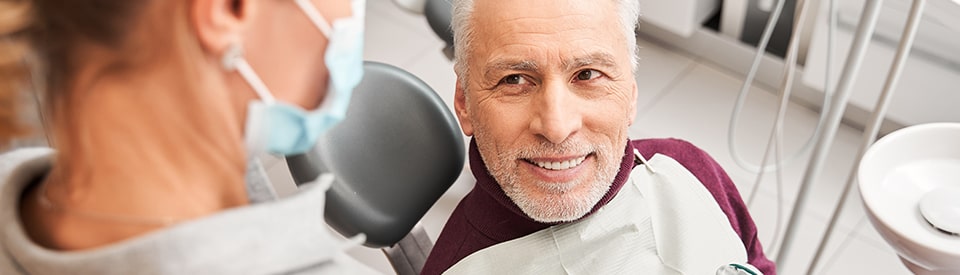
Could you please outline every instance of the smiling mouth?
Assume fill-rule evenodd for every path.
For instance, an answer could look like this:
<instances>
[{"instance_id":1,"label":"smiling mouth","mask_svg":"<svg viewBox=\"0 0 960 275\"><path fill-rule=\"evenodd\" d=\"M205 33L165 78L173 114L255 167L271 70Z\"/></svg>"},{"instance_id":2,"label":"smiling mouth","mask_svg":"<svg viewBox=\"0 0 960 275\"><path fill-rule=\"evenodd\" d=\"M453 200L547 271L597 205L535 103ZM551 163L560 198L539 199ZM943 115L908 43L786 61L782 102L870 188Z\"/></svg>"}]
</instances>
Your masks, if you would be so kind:
<instances>
[{"instance_id":1,"label":"smiling mouth","mask_svg":"<svg viewBox=\"0 0 960 275\"><path fill-rule=\"evenodd\" d=\"M565 170L577 167L585 161L592 154L588 154L583 156L575 158L562 161L541 161L530 159L522 159L529 163L544 169L549 170L558 171Z\"/></svg>"}]
</instances>

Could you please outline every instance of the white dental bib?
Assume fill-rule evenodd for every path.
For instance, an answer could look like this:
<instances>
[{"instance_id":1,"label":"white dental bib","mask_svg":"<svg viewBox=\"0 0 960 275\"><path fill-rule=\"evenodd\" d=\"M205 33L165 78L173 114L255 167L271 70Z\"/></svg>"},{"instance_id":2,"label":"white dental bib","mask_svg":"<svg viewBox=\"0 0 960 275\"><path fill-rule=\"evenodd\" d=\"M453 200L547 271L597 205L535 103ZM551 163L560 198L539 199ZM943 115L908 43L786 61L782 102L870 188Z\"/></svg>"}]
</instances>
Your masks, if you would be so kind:
<instances>
[{"instance_id":1,"label":"white dental bib","mask_svg":"<svg viewBox=\"0 0 960 275\"><path fill-rule=\"evenodd\" d=\"M635 167L627 183L608 204L589 217L577 222L550 227L523 237L485 248L468 256L447 270L444 274L717 274L718 269L732 263L747 263L747 256L745 247L711 194L695 176L675 160L665 155L657 154L646 164Z\"/></svg>"}]
</instances>

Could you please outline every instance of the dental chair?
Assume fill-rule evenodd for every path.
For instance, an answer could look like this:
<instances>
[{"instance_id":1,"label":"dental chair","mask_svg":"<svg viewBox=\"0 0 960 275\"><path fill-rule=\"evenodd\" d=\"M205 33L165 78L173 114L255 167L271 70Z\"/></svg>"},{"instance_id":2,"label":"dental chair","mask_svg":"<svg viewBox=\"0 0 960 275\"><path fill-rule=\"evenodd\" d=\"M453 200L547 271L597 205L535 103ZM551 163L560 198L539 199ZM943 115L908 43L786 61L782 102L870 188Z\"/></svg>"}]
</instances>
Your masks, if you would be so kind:
<instances>
[{"instance_id":1,"label":"dental chair","mask_svg":"<svg viewBox=\"0 0 960 275\"><path fill-rule=\"evenodd\" d=\"M429 25L436 35L444 41L446 45L443 51L447 58L452 60L454 56L454 43L453 39L454 35L451 28L452 16L452 6L450 1L458 1L456 0L426 0L424 8L424 15Z\"/></svg>"},{"instance_id":2,"label":"dental chair","mask_svg":"<svg viewBox=\"0 0 960 275\"><path fill-rule=\"evenodd\" d=\"M442 51L450 61L454 58L453 44L453 32L451 28L452 16L452 8L451 1L459 1L457 0L393 0L395 5L407 11L419 15L423 15L426 19L428 24L437 36L446 43Z\"/></svg>"},{"instance_id":3,"label":"dental chair","mask_svg":"<svg viewBox=\"0 0 960 275\"><path fill-rule=\"evenodd\" d=\"M364 63L364 77L354 92L345 120L326 133L311 152L286 158L292 177L298 185L313 181L320 173L334 173L336 180L327 194L325 219L330 226L344 236L353 236L359 233L367 235L365 246L382 249L398 274L419 274L433 245L432 241L418 223L428 210L455 181L461 173L465 160L465 148L457 122L440 97L424 82L404 70L385 64L368 61Z\"/></svg>"}]
</instances>

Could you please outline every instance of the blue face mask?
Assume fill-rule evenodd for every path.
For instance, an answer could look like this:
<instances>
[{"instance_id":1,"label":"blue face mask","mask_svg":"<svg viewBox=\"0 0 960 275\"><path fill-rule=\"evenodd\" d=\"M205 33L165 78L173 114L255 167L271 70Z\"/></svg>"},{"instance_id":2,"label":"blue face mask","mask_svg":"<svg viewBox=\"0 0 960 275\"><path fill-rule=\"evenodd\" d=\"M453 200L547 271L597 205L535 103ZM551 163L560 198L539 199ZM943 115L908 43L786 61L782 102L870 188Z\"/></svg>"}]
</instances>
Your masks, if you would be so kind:
<instances>
[{"instance_id":1,"label":"blue face mask","mask_svg":"<svg viewBox=\"0 0 960 275\"><path fill-rule=\"evenodd\" d=\"M264 150L273 154L287 156L305 153L315 145L320 135L328 130L344 119L353 89L357 86L362 78L363 21L364 1L352 1L353 16L349 18L337 19L331 27L309 0L294 0L298 5L328 39L325 55L325 61L329 74L327 93L323 103L315 110L307 111L295 105L276 100L265 85L245 61L239 47L232 48L224 58L224 66L228 69L236 69L261 99L249 103L246 128L246 140L248 152L254 155Z\"/></svg>"}]
</instances>

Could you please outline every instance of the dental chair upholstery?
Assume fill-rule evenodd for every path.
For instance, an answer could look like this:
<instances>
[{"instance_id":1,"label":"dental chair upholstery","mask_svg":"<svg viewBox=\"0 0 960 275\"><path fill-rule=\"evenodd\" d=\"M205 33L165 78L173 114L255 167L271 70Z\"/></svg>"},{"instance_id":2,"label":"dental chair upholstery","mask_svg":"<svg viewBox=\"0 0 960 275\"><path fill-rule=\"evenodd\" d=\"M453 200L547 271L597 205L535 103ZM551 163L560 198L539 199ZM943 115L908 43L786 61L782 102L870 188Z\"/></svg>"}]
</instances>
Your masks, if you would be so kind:
<instances>
[{"instance_id":1,"label":"dental chair upholstery","mask_svg":"<svg viewBox=\"0 0 960 275\"><path fill-rule=\"evenodd\" d=\"M439 38L445 41L446 45L443 51L447 58L451 60L453 59L454 49L454 35L451 27L452 17L452 6L450 1L458 1L456 0L426 0L424 11L424 15L428 23L431 28Z\"/></svg>"},{"instance_id":2,"label":"dental chair upholstery","mask_svg":"<svg viewBox=\"0 0 960 275\"><path fill-rule=\"evenodd\" d=\"M453 45L453 32L451 28L452 16L452 6L450 1L457 1L455 0L427 0L424 9L424 14L431 28L438 36L440 38L445 41L447 45Z\"/></svg>"},{"instance_id":3,"label":"dental chair upholstery","mask_svg":"<svg viewBox=\"0 0 960 275\"><path fill-rule=\"evenodd\" d=\"M464 145L457 122L443 101L428 85L404 70L385 64L368 61L364 63L364 77L354 92L345 120L326 133L310 153L288 157L287 162L294 180L298 185L313 181L320 173L333 173L337 178L327 194L325 218L329 225L344 236L353 236L359 233L367 235L365 246L383 249L398 274L419 274L433 243L417 223L429 209L455 181L461 173L465 159Z\"/></svg>"}]
</instances>

